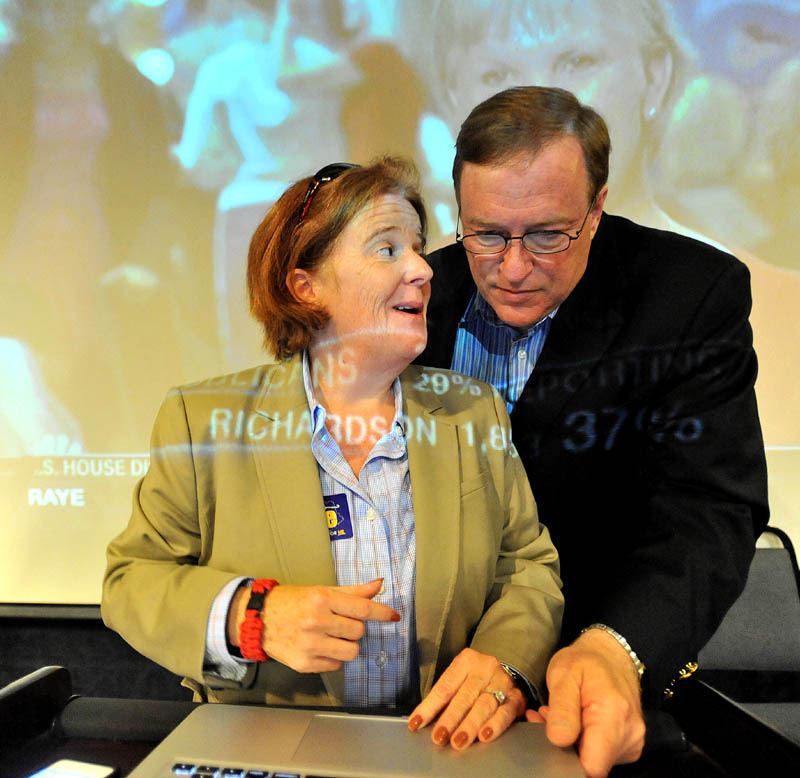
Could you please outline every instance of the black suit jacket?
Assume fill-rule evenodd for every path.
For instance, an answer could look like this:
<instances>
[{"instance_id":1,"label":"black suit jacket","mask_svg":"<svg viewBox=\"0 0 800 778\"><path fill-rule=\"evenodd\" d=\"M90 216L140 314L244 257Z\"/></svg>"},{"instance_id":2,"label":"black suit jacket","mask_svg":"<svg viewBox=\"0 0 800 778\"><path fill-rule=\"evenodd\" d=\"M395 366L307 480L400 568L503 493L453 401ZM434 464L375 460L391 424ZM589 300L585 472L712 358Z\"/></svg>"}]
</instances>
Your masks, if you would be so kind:
<instances>
[{"instance_id":1,"label":"black suit jacket","mask_svg":"<svg viewBox=\"0 0 800 778\"><path fill-rule=\"evenodd\" d=\"M626 637L648 668L643 680L644 704L654 706L685 663L694 659L744 585L755 542L768 517L765 457L754 392L757 365L748 318L750 307L749 273L746 266L728 254L683 236L642 227L626 219L604 214L594 237L585 274L557 312L539 360L511 416L514 440L525 465L541 515L561 555L566 607L562 642L567 643L593 621L610 625ZM475 288L462 247L454 243L428 258L434 269L428 319L429 344L417 362L442 367L450 366L458 323Z\"/></svg>"}]
</instances>

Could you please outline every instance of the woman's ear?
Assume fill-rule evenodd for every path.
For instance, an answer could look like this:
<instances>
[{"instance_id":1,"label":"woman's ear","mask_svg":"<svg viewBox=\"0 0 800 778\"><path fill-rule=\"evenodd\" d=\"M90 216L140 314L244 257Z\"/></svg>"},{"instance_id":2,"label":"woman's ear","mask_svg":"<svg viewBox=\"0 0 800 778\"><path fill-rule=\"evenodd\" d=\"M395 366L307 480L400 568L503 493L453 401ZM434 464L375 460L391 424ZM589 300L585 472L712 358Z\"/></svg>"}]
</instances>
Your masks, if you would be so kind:
<instances>
[{"instance_id":1,"label":"woman's ear","mask_svg":"<svg viewBox=\"0 0 800 778\"><path fill-rule=\"evenodd\" d=\"M295 268L288 273L286 280L286 285L291 295L297 302L304 303L314 303L316 300L316 294L311 273L305 269Z\"/></svg>"},{"instance_id":2,"label":"woman's ear","mask_svg":"<svg viewBox=\"0 0 800 778\"><path fill-rule=\"evenodd\" d=\"M673 78L673 61L672 54L666 47L650 53L649 57L645 57L645 70L646 84L642 100L642 113L645 121L652 121L662 108Z\"/></svg>"}]
</instances>

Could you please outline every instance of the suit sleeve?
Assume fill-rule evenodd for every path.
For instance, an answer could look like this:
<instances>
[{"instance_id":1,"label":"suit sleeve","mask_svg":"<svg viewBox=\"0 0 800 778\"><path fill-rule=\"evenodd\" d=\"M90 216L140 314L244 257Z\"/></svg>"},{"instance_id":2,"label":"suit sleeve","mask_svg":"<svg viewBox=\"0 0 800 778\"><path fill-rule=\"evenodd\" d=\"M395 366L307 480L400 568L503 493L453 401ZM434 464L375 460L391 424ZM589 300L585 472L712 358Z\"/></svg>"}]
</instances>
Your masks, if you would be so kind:
<instances>
[{"instance_id":1,"label":"suit sleeve","mask_svg":"<svg viewBox=\"0 0 800 778\"><path fill-rule=\"evenodd\" d=\"M681 349L675 353L670 377L639 420L643 434L641 485L646 497L638 533L621 568L607 571L613 585L594 616L623 634L649 668L643 680L646 701L658 703L667 685L706 642L744 586L757 537L768 520L765 457L754 391L757 366L748 319L750 307L749 274L744 264L728 264L697 307L693 318L686 326Z\"/></svg>"},{"instance_id":2,"label":"suit sleeve","mask_svg":"<svg viewBox=\"0 0 800 778\"><path fill-rule=\"evenodd\" d=\"M546 527L539 522L535 503L524 468L511 440L511 427L505 405L496 390L492 389L494 400L494 430L501 433L493 438L502 442L501 463L496 471L496 488L504 509L500 546L496 561L494 580L487 599L487 606L474 634L471 645L474 649L493 656L522 672L534 686L540 699L545 699L544 677L547 665L559 639L564 600L561 591L558 557Z\"/></svg>"},{"instance_id":3,"label":"suit sleeve","mask_svg":"<svg viewBox=\"0 0 800 778\"><path fill-rule=\"evenodd\" d=\"M201 564L208 555L213 532L199 516L196 474L191 436L183 396L179 390L172 390L161 407L152 433L150 468L135 490L129 526L108 546L101 610L104 622L141 653L178 674L202 681L207 622L214 598L226 583L238 576Z\"/></svg>"}]
</instances>

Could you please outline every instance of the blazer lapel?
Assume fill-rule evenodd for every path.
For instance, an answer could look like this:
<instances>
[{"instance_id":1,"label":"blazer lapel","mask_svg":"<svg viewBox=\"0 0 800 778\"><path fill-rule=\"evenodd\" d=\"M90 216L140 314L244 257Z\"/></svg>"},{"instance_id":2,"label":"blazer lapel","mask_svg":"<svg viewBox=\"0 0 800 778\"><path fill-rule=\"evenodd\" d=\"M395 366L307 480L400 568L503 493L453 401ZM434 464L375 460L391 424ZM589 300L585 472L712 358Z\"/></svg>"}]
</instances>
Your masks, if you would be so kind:
<instances>
[{"instance_id":1,"label":"blazer lapel","mask_svg":"<svg viewBox=\"0 0 800 778\"><path fill-rule=\"evenodd\" d=\"M449 423L437 418L438 406L426 406L412 385L419 370L412 367L403 374L404 411L407 421L406 437L413 496L417 552L416 569L416 618L420 675L420 689L423 697L429 692L433 682L443 631L452 604L461 538L459 462L459 453L456 429ZM420 639L421 634L431 638Z\"/></svg>"},{"instance_id":2,"label":"blazer lapel","mask_svg":"<svg viewBox=\"0 0 800 778\"><path fill-rule=\"evenodd\" d=\"M324 515L324 508L317 463L311 450L309 408L302 381L302 356L296 356L272 369L256 402L254 412L264 420L266 433L263 439L264 447L254 447L253 454L266 516L278 541L282 570L276 575L282 583L300 585L338 585ZM336 705L344 705L344 675L342 670L321 674L327 690Z\"/></svg>"}]
</instances>

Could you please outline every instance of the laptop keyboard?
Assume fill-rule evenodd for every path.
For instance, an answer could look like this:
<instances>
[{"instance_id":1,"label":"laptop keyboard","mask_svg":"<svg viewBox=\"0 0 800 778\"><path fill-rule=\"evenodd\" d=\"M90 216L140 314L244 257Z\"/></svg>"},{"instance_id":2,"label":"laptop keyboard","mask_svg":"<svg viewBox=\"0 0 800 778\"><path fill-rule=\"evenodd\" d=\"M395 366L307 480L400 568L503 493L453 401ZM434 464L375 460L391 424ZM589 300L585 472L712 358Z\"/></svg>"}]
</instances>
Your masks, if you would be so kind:
<instances>
[{"instance_id":1,"label":"laptop keyboard","mask_svg":"<svg viewBox=\"0 0 800 778\"><path fill-rule=\"evenodd\" d=\"M197 765L189 763L175 763L171 770L173 776L197 778L336 778L336 776L328 775L315 775L281 771L271 772L269 770L214 766L210 765Z\"/></svg>"}]
</instances>

